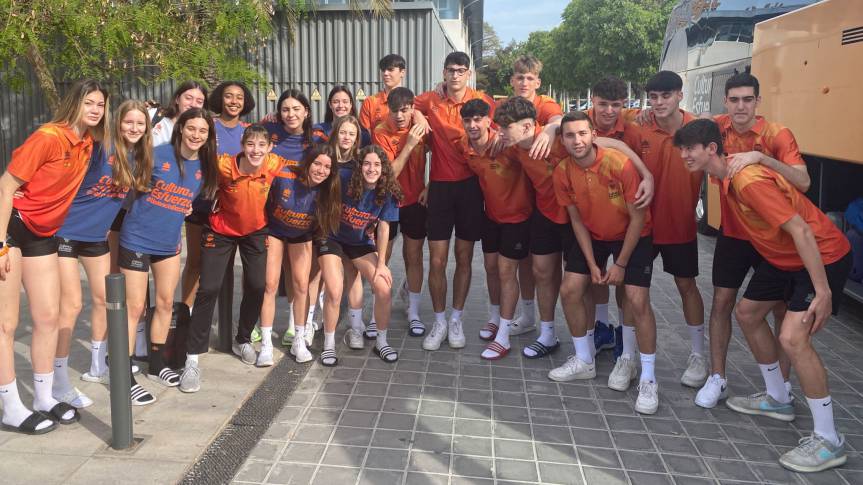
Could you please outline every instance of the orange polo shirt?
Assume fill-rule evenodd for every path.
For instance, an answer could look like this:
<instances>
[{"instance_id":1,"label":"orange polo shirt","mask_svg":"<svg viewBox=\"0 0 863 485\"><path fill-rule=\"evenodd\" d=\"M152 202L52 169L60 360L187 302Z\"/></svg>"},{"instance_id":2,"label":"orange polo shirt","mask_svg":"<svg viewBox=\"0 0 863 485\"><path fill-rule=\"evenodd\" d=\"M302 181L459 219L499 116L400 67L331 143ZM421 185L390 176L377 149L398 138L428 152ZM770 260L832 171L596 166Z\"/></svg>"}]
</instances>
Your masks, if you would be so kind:
<instances>
[{"instance_id":1,"label":"orange polo shirt","mask_svg":"<svg viewBox=\"0 0 863 485\"><path fill-rule=\"evenodd\" d=\"M495 223L504 224L520 223L526 221L533 212L533 192L529 181L520 164L511 160L501 152L496 157L492 157L487 153L476 153L465 136L462 143L462 149L466 156L468 165L478 178L484 198L486 215ZM497 135L492 133L488 143L492 144Z\"/></svg>"},{"instance_id":2,"label":"orange polo shirt","mask_svg":"<svg viewBox=\"0 0 863 485\"><path fill-rule=\"evenodd\" d=\"M655 184L655 194L651 208L654 223L653 238L655 244L678 244L690 242L696 238L695 208L699 199L704 173L701 171L690 173L682 160L679 149L673 145L673 133L668 133L657 125L653 111L650 113L650 122L641 127L641 146L639 152L644 163L654 176ZM684 125L695 119L693 115L682 110Z\"/></svg>"},{"instance_id":3,"label":"orange polo shirt","mask_svg":"<svg viewBox=\"0 0 863 485\"><path fill-rule=\"evenodd\" d=\"M426 145L422 141L415 146L397 179L402 190L404 197L398 206L405 207L417 203L420 194L425 188ZM381 147L392 162L397 157L406 143L410 128L399 130L388 117L387 120L376 125L373 135L372 143Z\"/></svg>"},{"instance_id":4,"label":"orange polo shirt","mask_svg":"<svg viewBox=\"0 0 863 485\"><path fill-rule=\"evenodd\" d=\"M729 154L753 151L761 152L770 157L790 165L806 165L800 152L795 137L789 129L777 123L767 122L762 116L756 116L756 122L746 133L739 133L734 129L729 114L724 114L713 117L720 129L723 139L724 151ZM721 211L721 226L724 236L740 239L748 239L747 233L740 225L727 211ZM725 198L724 191L720 191L720 197ZM726 204L721 200L722 206ZM715 179L711 182L718 183Z\"/></svg>"},{"instance_id":5,"label":"orange polo shirt","mask_svg":"<svg viewBox=\"0 0 863 485\"><path fill-rule=\"evenodd\" d=\"M620 241L624 239L630 220L627 204L634 204L641 178L630 159L617 150L606 149L593 145L596 152L596 161L589 167L583 168L570 156L562 160L555 169L553 176L554 189L558 202L562 206L575 205L583 223L594 240L607 241ZM651 234L651 219L648 211L641 237Z\"/></svg>"},{"instance_id":6,"label":"orange polo shirt","mask_svg":"<svg viewBox=\"0 0 863 485\"><path fill-rule=\"evenodd\" d=\"M461 139L465 136L460 111L463 105L472 99L483 99L492 109L488 116L493 117L494 102L491 98L482 92L468 87L461 101L457 102L448 97L442 98L433 91L426 92L416 97L414 105L427 119L432 131L430 138L431 158L430 181L460 181L469 178L474 175L468 167L460 148L461 144Z\"/></svg>"},{"instance_id":7,"label":"orange polo shirt","mask_svg":"<svg viewBox=\"0 0 863 485\"><path fill-rule=\"evenodd\" d=\"M542 125L547 125L550 119L556 116L562 116L563 112L559 104L552 97L537 94L532 101L537 113L537 122ZM496 106L507 100L505 99L501 99L497 101Z\"/></svg>"},{"instance_id":8,"label":"orange polo shirt","mask_svg":"<svg viewBox=\"0 0 863 485\"><path fill-rule=\"evenodd\" d=\"M545 217L558 224L567 224L569 220L566 209L559 204L555 196L552 178L554 169L560 161L568 155L560 140L560 136L556 136L549 156L544 159L537 160L530 157L529 150L514 145L501 152L508 158L513 161L519 162L532 184L535 191L536 207ZM539 134L542 130L542 126L537 124L535 134Z\"/></svg>"},{"instance_id":9,"label":"orange polo shirt","mask_svg":"<svg viewBox=\"0 0 863 485\"><path fill-rule=\"evenodd\" d=\"M12 206L18 210L22 220L27 228L36 235L42 237L53 236L61 226L87 171L93 146L93 140L89 133L80 138L67 124L46 123L26 139L22 145L14 150L7 171L24 182L15 193Z\"/></svg>"},{"instance_id":10,"label":"orange polo shirt","mask_svg":"<svg viewBox=\"0 0 863 485\"><path fill-rule=\"evenodd\" d=\"M779 174L759 164L755 164L746 167L730 180L724 179L721 186L726 200L723 210L728 209L738 221L757 251L773 266L786 271L795 271L803 269L804 265L791 236L779 227L798 214L811 228L825 265L836 262L850 251L850 243L834 224L804 195Z\"/></svg>"},{"instance_id":11,"label":"orange polo shirt","mask_svg":"<svg viewBox=\"0 0 863 485\"><path fill-rule=\"evenodd\" d=\"M238 165L238 156L223 154L218 158L218 185L216 209L209 216L210 227L216 232L223 235L236 237L248 235L265 227L267 223L265 207L272 182L284 166L284 160L271 152L264 160L256 173L245 175L240 173Z\"/></svg>"},{"instance_id":12,"label":"orange polo shirt","mask_svg":"<svg viewBox=\"0 0 863 485\"><path fill-rule=\"evenodd\" d=\"M373 132L374 128L387 119L389 112L389 108L387 104L388 97L388 93L384 91L380 91L374 95L366 97L361 106L359 117L360 125L368 131Z\"/></svg>"},{"instance_id":13,"label":"orange polo shirt","mask_svg":"<svg viewBox=\"0 0 863 485\"><path fill-rule=\"evenodd\" d=\"M590 108L585 112L591 120L596 131L597 136L602 137L613 138L624 142L630 148L638 154L641 150L641 142L640 131L639 126L631 122L627 122L623 112L619 115L615 124L610 130L603 130L599 129L596 119L594 108Z\"/></svg>"}]
</instances>

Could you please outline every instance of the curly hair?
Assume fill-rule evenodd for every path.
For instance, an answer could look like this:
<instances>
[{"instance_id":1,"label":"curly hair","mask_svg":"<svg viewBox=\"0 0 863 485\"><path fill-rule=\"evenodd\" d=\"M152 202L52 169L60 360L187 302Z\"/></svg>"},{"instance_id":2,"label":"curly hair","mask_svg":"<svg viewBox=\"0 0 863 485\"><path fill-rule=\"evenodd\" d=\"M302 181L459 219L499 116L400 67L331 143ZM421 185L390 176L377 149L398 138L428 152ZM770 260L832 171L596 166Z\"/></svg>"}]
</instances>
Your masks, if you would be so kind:
<instances>
[{"instance_id":1,"label":"curly hair","mask_svg":"<svg viewBox=\"0 0 863 485\"><path fill-rule=\"evenodd\" d=\"M379 207L385 203L387 196L392 195L397 201L401 201L404 197L403 193L392 168L391 162L383 149L376 145L369 145L361 150L359 156L358 167L354 170L349 183L347 193L348 197L356 201L361 198L365 190L365 182L362 173L362 166L365 160L366 156L372 153L376 154L381 160L381 174L373 190L375 191L375 202Z\"/></svg>"}]
</instances>

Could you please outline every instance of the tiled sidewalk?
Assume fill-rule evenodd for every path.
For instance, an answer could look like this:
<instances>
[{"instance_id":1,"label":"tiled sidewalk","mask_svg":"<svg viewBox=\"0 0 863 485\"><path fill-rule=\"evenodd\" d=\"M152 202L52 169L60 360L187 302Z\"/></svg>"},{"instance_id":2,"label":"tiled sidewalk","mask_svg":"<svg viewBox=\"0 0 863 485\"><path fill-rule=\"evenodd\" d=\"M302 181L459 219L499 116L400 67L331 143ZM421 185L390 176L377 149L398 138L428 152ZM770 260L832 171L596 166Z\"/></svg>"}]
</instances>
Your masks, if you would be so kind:
<instances>
[{"instance_id":1,"label":"tiled sidewalk","mask_svg":"<svg viewBox=\"0 0 863 485\"><path fill-rule=\"evenodd\" d=\"M407 336L402 306L394 308L395 323L388 340L401 354L396 366L383 363L370 350L350 351L340 343L340 366L330 370L316 363L235 478L236 483L325 484L506 484L513 483L610 484L804 483L863 484L863 394L857 391L863 386L863 327L860 306L849 306L817 336L817 346L828 367L838 426L845 433L850 454L845 468L814 475L798 475L783 470L775 460L811 430L812 423L796 382L798 419L792 424L740 415L721 405L709 411L694 406L695 391L678 383L690 349L674 281L657 266L651 294L659 328L658 376L661 400L658 414L648 417L634 413L635 388L621 394L605 386L612 364L608 351L598 357L598 377L592 381L556 384L545 377L550 368L563 362L573 349L559 310L557 330L563 346L553 359L535 361L522 358L518 351L534 339L534 333L514 338L515 352L492 364L478 358L485 344L476 336L486 317L484 279L480 254L477 250L465 324L468 346L456 352L445 345L435 353L421 350L421 339ZM739 331L735 330L729 360L729 381L732 395L754 392L761 384L760 374ZM701 239L701 275L699 283L709 309L712 238ZM423 304L425 322L433 321L427 298ZM402 269L394 263L394 275Z\"/></svg>"}]
</instances>

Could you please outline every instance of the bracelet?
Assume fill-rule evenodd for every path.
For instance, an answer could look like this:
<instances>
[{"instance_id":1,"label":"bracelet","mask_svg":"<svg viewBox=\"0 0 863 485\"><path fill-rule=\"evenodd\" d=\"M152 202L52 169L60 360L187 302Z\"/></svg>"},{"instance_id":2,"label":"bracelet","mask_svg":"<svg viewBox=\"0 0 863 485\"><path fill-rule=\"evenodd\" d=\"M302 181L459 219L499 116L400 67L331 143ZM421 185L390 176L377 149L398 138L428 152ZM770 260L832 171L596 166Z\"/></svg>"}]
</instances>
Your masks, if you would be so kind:
<instances>
[{"instance_id":1,"label":"bracelet","mask_svg":"<svg viewBox=\"0 0 863 485\"><path fill-rule=\"evenodd\" d=\"M2 247L1 249L0 247L0 257L7 255L10 249L10 246L6 243L4 243Z\"/></svg>"},{"instance_id":2,"label":"bracelet","mask_svg":"<svg viewBox=\"0 0 863 485\"><path fill-rule=\"evenodd\" d=\"M620 264L616 261L615 260L614 265L619 267L623 269L626 269L626 266Z\"/></svg>"}]
</instances>

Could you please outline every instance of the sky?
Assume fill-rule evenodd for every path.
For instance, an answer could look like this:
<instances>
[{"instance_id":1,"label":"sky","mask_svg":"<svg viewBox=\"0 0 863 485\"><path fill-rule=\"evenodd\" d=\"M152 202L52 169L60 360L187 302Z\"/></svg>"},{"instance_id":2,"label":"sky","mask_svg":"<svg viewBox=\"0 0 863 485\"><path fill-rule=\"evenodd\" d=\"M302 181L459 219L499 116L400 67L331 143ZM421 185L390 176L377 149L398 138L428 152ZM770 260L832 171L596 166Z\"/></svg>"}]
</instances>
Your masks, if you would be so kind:
<instances>
[{"instance_id":1,"label":"sky","mask_svg":"<svg viewBox=\"0 0 863 485\"><path fill-rule=\"evenodd\" d=\"M486 0L484 4L484 20L493 26L503 45L508 44L510 40L514 39L519 42L527 40L529 34L534 31L541 30L550 30L559 24L561 15L569 0Z\"/></svg>"}]
</instances>

